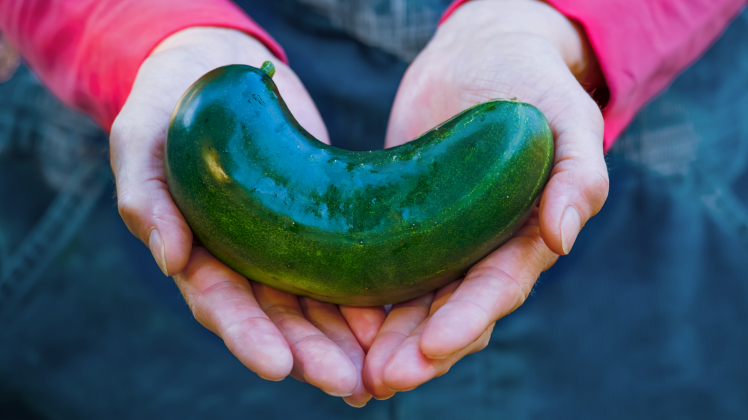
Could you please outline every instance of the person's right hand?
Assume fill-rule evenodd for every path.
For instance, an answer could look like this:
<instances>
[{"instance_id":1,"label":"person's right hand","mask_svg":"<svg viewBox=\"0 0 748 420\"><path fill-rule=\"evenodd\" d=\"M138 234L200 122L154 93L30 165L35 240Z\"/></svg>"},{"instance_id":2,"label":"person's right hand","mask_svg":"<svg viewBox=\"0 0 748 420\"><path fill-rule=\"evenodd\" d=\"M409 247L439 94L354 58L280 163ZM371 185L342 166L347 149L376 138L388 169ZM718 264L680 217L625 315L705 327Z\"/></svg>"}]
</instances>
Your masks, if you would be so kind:
<instances>
[{"instance_id":1,"label":"person's right hand","mask_svg":"<svg viewBox=\"0 0 748 420\"><path fill-rule=\"evenodd\" d=\"M163 156L168 124L176 103L189 86L210 70L227 64L247 64L259 68L264 61L271 60L276 66L275 82L290 110L302 126L318 139L329 142L324 124L308 93L290 68L277 60L260 42L245 34L234 30L204 27L184 30L169 37L158 46L141 66L128 100L113 124L110 137L111 161L116 180L119 211L130 231L147 245L164 274L173 277L197 320L222 338L231 352L247 367L265 379L280 380L289 375L318 387L328 394L342 396L351 405L362 406L372 397L363 387L361 376L364 357L384 319L384 311L382 307L366 308L342 307L288 294L247 280L221 263L202 247L194 246L191 230L170 196L164 173Z\"/></svg>"}]
</instances>

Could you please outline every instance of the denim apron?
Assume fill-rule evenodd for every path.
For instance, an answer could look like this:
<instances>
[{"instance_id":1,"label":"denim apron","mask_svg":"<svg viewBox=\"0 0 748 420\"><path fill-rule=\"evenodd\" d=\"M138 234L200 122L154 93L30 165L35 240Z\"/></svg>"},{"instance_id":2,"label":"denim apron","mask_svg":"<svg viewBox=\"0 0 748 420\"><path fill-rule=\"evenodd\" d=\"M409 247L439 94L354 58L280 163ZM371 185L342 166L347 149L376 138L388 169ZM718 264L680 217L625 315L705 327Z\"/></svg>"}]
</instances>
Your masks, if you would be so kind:
<instances>
[{"instance_id":1,"label":"denim apron","mask_svg":"<svg viewBox=\"0 0 748 420\"><path fill-rule=\"evenodd\" d=\"M489 347L460 361L447 374L409 392L357 409L291 378L277 383L264 381L242 366L227 350L221 340L195 322L174 283L161 274L146 247L130 234L118 215L107 155L107 137L91 121L59 104L24 66L0 90L0 418L36 419L233 418L382 419L664 419L748 419L748 273L748 13L741 14L713 47L666 90L644 107L607 156L612 191L604 208L582 231L572 253L542 275L526 304L497 323ZM381 148L390 107L406 65L426 43L448 1L360 0L280 0L273 2L238 2L287 50L291 65L310 91L337 146L357 150Z\"/></svg>"}]
</instances>

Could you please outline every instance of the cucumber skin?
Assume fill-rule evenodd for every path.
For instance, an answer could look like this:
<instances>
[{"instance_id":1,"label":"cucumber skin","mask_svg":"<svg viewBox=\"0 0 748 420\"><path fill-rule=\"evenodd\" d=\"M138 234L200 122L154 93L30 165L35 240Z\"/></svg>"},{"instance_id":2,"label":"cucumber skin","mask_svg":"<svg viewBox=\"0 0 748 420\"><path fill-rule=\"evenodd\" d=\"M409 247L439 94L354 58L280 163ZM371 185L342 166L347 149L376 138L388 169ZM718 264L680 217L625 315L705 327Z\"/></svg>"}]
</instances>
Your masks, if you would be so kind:
<instances>
[{"instance_id":1,"label":"cucumber skin","mask_svg":"<svg viewBox=\"0 0 748 420\"><path fill-rule=\"evenodd\" d=\"M526 222L550 176L554 155L554 142L547 121L541 112L529 104L500 100L481 103L461 113L413 141L394 148L369 152L350 152L317 141L300 126L288 110L271 78L259 69L242 65L231 65L212 70L191 86L176 105L168 131L164 165L171 195L198 239L215 257L245 277L291 293L339 304L367 306L401 302L428 292L464 275L470 267L507 241Z\"/></svg>"}]
</instances>

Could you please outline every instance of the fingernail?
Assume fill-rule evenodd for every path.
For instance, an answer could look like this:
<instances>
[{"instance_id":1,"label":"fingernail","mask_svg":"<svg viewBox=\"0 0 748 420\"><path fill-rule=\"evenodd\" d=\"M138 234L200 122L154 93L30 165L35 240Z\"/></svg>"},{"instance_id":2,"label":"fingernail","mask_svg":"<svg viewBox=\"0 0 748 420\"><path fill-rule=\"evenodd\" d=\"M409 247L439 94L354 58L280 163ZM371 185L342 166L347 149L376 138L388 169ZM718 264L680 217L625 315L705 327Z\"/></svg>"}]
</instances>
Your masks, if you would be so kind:
<instances>
[{"instance_id":1,"label":"fingernail","mask_svg":"<svg viewBox=\"0 0 748 420\"><path fill-rule=\"evenodd\" d=\"M342 399L350 406L356 408L362 408L366 405L368 401L360 405L356 405L352 403L345 399Z\"/></svg>"},{"instance_id":2,"label":"fingernail","mask_svg":"<svg viewBox=\"0 0 748 420\"><path fill-rule=\"evenodd\" d=\"M569 254L581 229L581 219L579 213L573 206L569 206L565 211L561 223L561 238L564 254Z\"/></svg>"},{"instance_id":3,"label":"fingernail","mask_svg":"<svg viewBox=\"0 0 748 420\"><path fill-rule=\"evenodd\" d=\"M151 252L159 267L165 276L169 276L166 267L165 247L157 229L152 229L149 235L149 248Z\"/></svg>"},{"instance_id":4,"label":"fingernail","mask_svg":"<svg viewBox=\"0 0 748 420\"><path fill-rule=\"evenodd\" d=\"M323 390L323 392L327 393L329 395L336 397L345 397L349 396L353 394L352 392L350 393L331 392Z\"/></svg>"},{"instance_id":5,"label":"fingernail","mask_svg":"<svg viewBox=\"0 0 748 420\"><path fill-rule=\"evenodd\" d=\"M258 376L264 380L275 382L279 382L284 380L287 377L277 378L277 379L275 378L265 377L261 375L258 374ZM176 279L176 274L175 277Z\"/></svg>"},{"instance_id":6,"label":"fingernail","mask_svg":"<svg viewBox=\"0 0 748 420\"><path fill-rule=\"evenodd\" d=\"M396 393L401 392L405 392L410 391L418 387L416 386L406 389L398 389L400 390L393 389L388 387L388 391L389 390Z\"/></svg>"},{"instance_id":7,"label":"fingernail","mask_svg":"<svg viewBox=\"0 0 748 420\"><path fill-rule=\"evenodd\" d=\"M391 398L396 394L394 393L386 397L380 398L375 397L373 398L379 401L383 401L387 400Z\"/></svg>"}]
</instances>

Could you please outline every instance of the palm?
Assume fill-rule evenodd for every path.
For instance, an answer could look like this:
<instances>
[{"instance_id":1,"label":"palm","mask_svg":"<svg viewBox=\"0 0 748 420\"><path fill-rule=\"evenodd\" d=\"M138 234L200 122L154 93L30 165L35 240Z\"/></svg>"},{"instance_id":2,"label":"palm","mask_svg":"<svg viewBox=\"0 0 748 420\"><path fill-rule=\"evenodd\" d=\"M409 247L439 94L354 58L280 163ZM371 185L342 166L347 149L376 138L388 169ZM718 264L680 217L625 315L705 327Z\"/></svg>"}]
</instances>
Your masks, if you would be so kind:
<instances>
[{"instance_id":1,"label":"palm","mask_svg":"<svg viewBox=\"0 0 748 420\"><path fill-rule=\"evenodd\" d=\"M570 246L563 242L565 216L571 206L577 214L576 230L601 207L607 193L607 175L602 152L602 124L600 112L572 74L556 48L542 37L525 33L504 32L501 25L487 13L494 6L488 2L474 2L473 10L478 12L471 20L455 16L442 27L428 46L410 66L400 86L391 115L386 142L387 147L393 147L414 138L452 116L480 102L497 98L514 99L536 105L549 120L556 143L555 165L538 210L514 238L473 267L463 280L456 281L435 292L394 307L385 321L367 356L364 372L364 383L376 398L390 397L396 390L408 390L444 373L461 358L486 346L495 321L520 306L528 296L539 274L555 262L558 254L566 254Z\"/></svg>"},{"instance_id":2,"label":"palm","mask_svg":"<svg viewBox=\"0 0 748 420\"><path fill-rule=\"evenodd\" d=\"M471 43L471 48L456 48L451 45L431 45L412 63L403 79L394 104L388 129L386 147L393 147L408 141L454 115L480 102L498 98L513 99L532 104L541 109L551 123L557 137L560 124L579 113L577 109L570 107L573 101L585 102L589 100L550 43L521 36L507 36ZM479 51L501 51L500 54L484 55ZM594 108L587 111L599 114Z\"/></svg>"}]
</instances>

